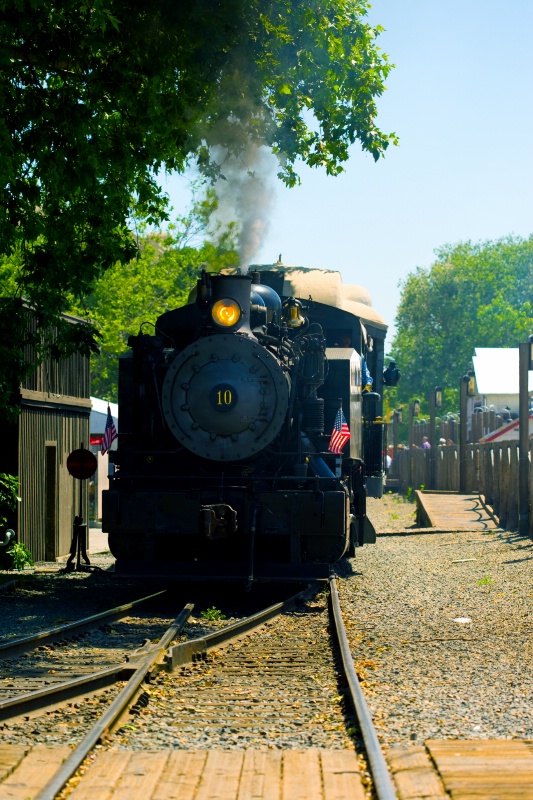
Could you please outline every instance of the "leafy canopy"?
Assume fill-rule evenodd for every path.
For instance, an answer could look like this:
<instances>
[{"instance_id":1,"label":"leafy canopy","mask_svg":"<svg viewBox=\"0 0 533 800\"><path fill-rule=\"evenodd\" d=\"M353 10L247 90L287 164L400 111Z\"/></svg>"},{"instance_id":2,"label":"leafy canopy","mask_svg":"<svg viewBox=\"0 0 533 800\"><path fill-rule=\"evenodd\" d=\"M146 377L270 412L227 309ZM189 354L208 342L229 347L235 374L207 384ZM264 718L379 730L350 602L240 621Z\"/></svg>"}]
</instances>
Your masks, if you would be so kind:
<instances>
[{"instance_id":1,"label":"leafy canopy","mask_svg":"<svg viewBox=\"0 0 533 800\"><path fill-rule=\"evenodd\" d=\"M417 396L424 400L437 385L457 390L456 405L460 378L468 369L476 347L516 347L533 332L533 235L527 239L508 237L495 241L477 243L467 242L445 246L436 251L437 259L430 269L418 268L407 277L402 286L397 318L397 332L392 349L403 376L394 399L405 403Z\"/></svg>"},{"instance_id":2,"label":"leafy canopy","mask_svg":"<svg viewBox=\"0 0 533 800\"><path fill-rule=\"evenodd\" d=\"M69 0L0 0L0 179L2 195L0 218L0 256L15 266L13 297L24 297L41 312L43 324L57 327L54 351L65 355L79 347L88 354L97 350L95 328L62 324L60 316L72 296L79 301L90 293L97 276L117 263L129 263L137 249L130 227L132 215L156 225L168 217L165 199L155 177L161 169L182 171L195 158L204 172L216 177L224 168L212 160L214 150L237 156L250 141L267 146L278 156L281 178L290 186L298 181L294 166L297 158L337 175L348 156L348 147L356 141L377 160L396 137L382 133L376 125L375 99L382 93L390 65L375 43L380 30L365 23L368 4L357 0L195 0ZM15 302L9 310L13 318L21 311Z\"/></svg>"}]
</instances>

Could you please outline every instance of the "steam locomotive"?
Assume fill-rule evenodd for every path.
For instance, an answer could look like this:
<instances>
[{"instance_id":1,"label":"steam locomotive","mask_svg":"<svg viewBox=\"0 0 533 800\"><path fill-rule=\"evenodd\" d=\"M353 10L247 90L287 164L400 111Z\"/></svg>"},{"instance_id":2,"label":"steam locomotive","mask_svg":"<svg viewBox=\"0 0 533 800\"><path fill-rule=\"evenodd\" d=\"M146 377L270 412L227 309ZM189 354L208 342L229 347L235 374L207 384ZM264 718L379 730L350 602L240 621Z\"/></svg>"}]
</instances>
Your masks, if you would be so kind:
<instances>
[{"instance_id":1,"label":"steam locomotive","mask_svg":"<svg viewBox=\"0 0 533 800\"><path fill-rule=\"evenodd\" d=\"M119 438L117 451L111 451L109 489L103 493L103 523L119 573L167 575L183 579L223 579L250 582L328 578L332 564L364 543L376 540L366 514L366 496L381 496L383 484L383 429L381 397L386 323L370 306L370 299L362 287L344 286L339 272L278 264L252 267L246 275L231 269L222 274L202 273L187 305L162 314L149 334L144 328L129 340L130 350L119 362ZM345 446L330 449L333 429L344 434Z\"/></svg>"}]
</instances>

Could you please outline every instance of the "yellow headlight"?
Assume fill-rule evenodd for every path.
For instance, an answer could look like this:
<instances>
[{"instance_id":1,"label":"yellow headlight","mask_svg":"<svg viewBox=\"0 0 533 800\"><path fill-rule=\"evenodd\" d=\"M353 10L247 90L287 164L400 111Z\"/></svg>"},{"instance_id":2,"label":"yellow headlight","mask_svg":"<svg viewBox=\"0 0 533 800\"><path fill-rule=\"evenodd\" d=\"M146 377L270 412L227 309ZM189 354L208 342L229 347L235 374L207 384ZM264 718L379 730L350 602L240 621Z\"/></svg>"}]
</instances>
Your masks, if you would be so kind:
<instances>
[{"instance_id":1,"label":"yellow headlight","mask_svg":"<svg viewBox=\"0 0 533 800\"><path fill-rule=\"evenodd\" d=\"M241 310L237 302L228 298L223 298L214 303L211 311L213 320L219 325L226 327L234 326L240 320L241 314Z\"/></svg>"}]
</instances>

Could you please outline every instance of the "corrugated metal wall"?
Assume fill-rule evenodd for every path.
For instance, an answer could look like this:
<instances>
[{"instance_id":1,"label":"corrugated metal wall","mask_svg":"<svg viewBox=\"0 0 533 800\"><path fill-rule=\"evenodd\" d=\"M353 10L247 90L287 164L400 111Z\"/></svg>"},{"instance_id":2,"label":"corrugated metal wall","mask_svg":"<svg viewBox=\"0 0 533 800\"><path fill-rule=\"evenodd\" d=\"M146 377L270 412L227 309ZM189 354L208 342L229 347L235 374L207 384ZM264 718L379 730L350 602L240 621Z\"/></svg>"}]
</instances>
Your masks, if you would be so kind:
<instances>
[{"instance_id":1,"label":"corrugated metal wall","mask_svg":"<svg viewBox=\"0 0 533 800\"><path fill-rule=\"evenodd\" d=\"M19 538L30 550L35 561L52 560L69 552L72 534L73 515L79 513L81 486L83 498L82 508L84 521L88 520L87 481L77 481L67 472L66 461L69 453L80 447L82 441L87 448L89 440L89 414L60 410L43 409L23 405L19 422L19 473L21 502L19 506Z\"/></svg>"}]
</instances>

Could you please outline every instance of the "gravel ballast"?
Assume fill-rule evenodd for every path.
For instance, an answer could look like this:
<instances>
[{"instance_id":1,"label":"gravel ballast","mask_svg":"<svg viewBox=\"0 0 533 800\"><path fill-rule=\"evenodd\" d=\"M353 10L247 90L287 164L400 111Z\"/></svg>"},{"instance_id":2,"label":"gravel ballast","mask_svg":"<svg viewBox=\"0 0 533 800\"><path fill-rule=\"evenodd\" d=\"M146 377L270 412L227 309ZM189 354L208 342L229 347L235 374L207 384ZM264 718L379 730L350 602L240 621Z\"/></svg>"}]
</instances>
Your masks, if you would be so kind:
<instances>
[{"instance_id":1,"label":"gravel ballast","mask_svg":"<svg viewBox=\"0 0 533 800\"><path fill-rule=\"evenodd\" d=\"M368 513L379 534L376 544L363 547L350 562L352 574L345 573L338 587L352 650L382 744L388 746L420 744L427 738L533 738L532 700L533 692L531 626L533 615L532 563L533 547L531 540L508 532L415 533L413 505L388 494L380 501L370 501Z\"/></svg>"}]
</instances>

